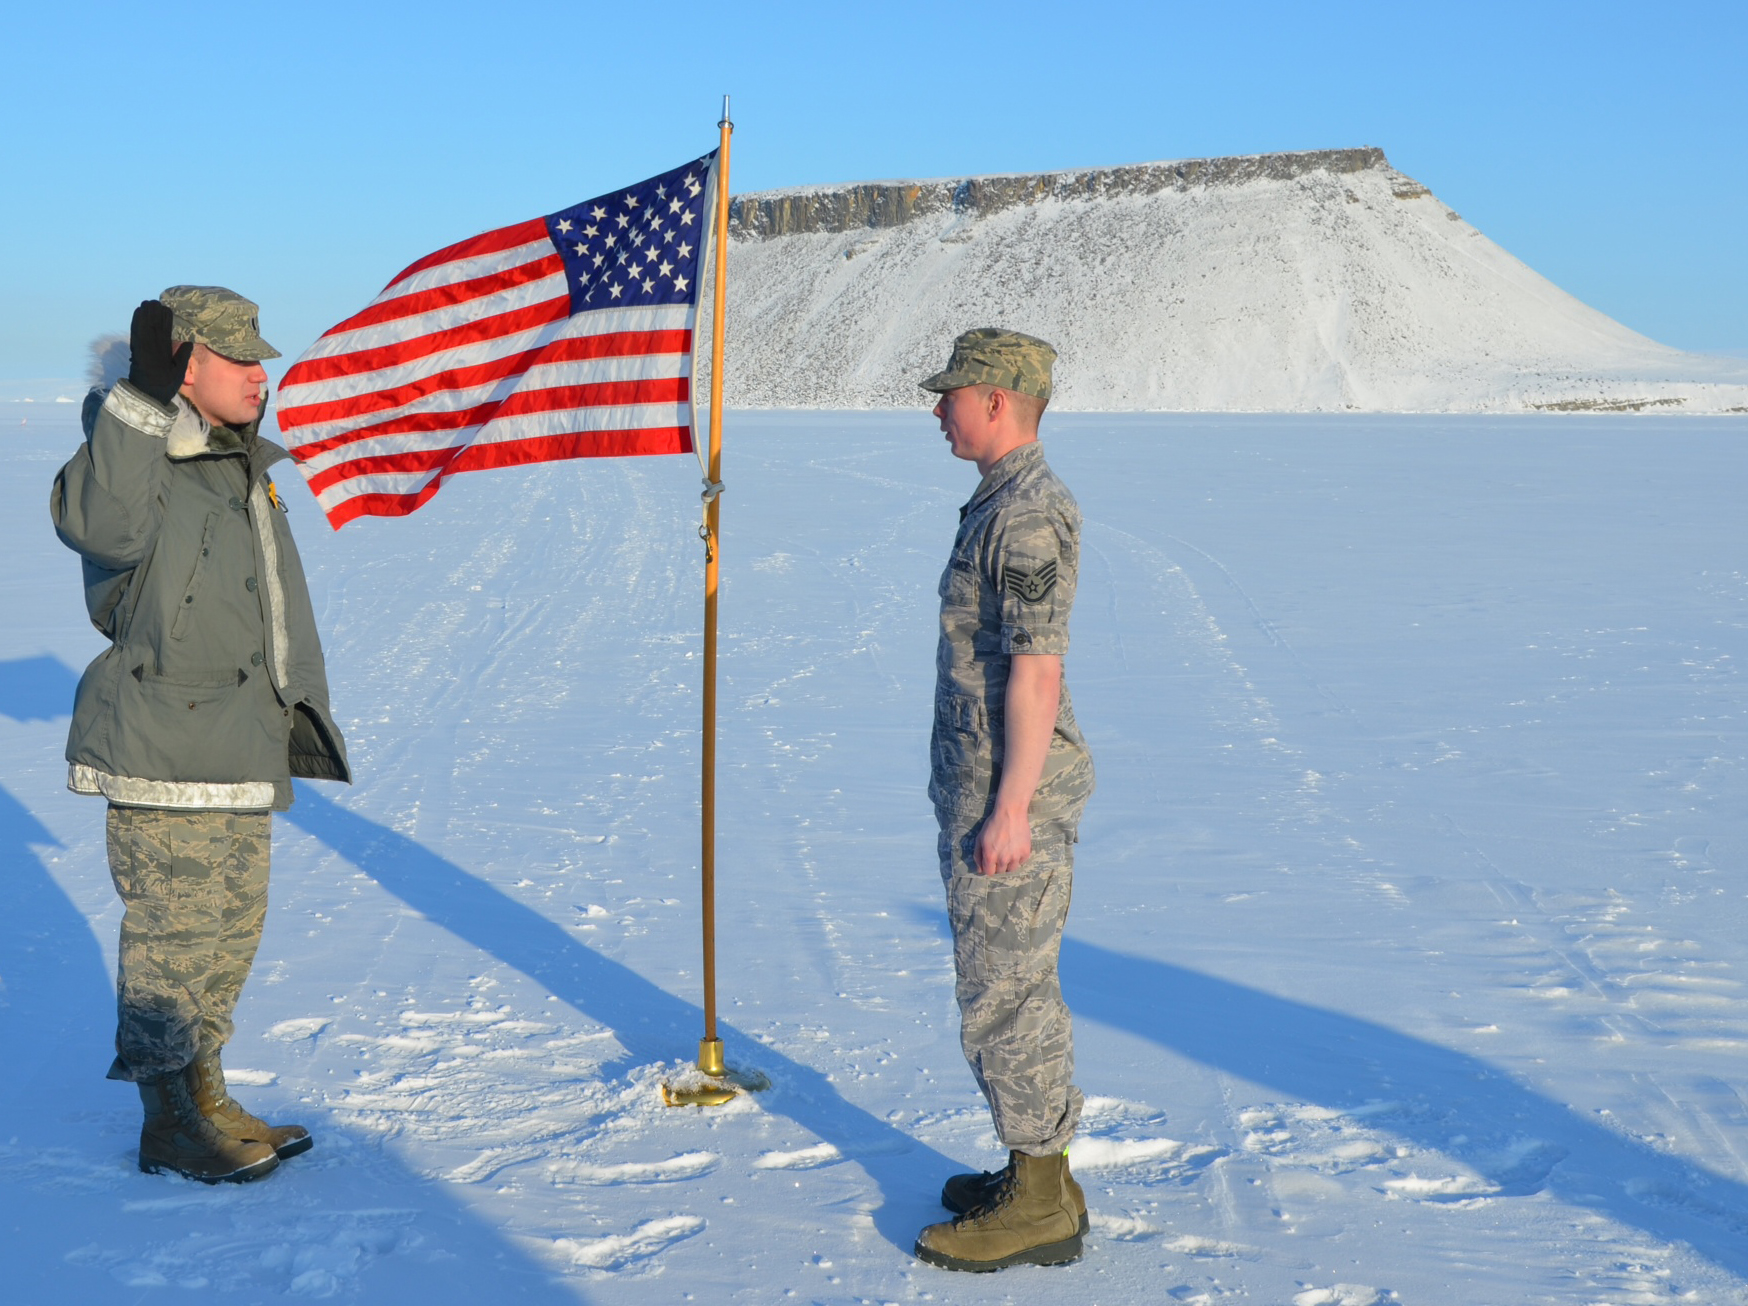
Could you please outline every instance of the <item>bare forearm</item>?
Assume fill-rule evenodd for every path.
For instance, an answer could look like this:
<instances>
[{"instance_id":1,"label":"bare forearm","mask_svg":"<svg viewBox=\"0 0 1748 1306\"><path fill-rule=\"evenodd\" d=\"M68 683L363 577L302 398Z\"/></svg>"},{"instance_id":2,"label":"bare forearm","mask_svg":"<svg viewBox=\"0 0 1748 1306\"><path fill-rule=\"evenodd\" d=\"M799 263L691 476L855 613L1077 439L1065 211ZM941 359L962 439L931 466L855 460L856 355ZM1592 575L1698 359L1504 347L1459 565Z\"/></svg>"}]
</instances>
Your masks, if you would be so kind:
<instances>
[{"instance_id":1,"label":"bare forearm","mask_svg":"<svg viewBox=\"0 0 1748 1306\"><path fill-rule=\"evenodd\" d=\"M996 807L1027 809L1042 775L1059 708L1061 685L1061 657L1053 655L1017 655L1012 657L1005 699L1004 758L1002 776L996 796Z\"/></svg>"},{"instance_id":2,"label":"bare forearm","mask_svg":"<svg viewBox=\"0 0 1748 1306\"><path fill-rule=\"evenodd\" d=\"M1002 777L995 796L994 806L979 836L976 859L978 870L987 875L1018 869L1031 855L1029 807L1041 778L1055 726L1061 691L1061 657L1056 655L1014 655L1004 701L1004 737Z\"/></svg>"}]
</instances>

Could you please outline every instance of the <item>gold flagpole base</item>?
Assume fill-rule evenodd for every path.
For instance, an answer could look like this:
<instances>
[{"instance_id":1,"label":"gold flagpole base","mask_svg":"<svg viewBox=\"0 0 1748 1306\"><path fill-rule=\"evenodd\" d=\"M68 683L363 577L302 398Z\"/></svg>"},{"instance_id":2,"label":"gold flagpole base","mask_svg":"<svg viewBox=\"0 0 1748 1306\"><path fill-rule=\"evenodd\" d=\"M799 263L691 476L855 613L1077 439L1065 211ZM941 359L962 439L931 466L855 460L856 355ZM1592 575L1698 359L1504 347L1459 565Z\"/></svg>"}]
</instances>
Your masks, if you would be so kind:
<instances>
[{"instance_id":1,"label":"gold flagpole base","mask_svg":"<svg viewBox=\"0 0 1748 1306\"><path fill-rule=\"evenodd\" d=\"M726 1073L722 1041L718 1039L700 1039L697 1067L702 1074L719 1077Z\"/></svg>"},{"instance_id":2,"label":"gold flagpole base","mask_svg":"<svg viewBox=\"0 0 1748 1306\"><path fill-rule=\"evenodd\" d=\"M661 1084L663 1102L669 1106L712 1106L725 1104L743 1092L757 1092L769 1088L769 1079L757 1072L746 1073L727 1068L720 1039L702 1039L699 1045L699 1052L695 1070L683 1073Z\"/></svg>"}]
</instances>

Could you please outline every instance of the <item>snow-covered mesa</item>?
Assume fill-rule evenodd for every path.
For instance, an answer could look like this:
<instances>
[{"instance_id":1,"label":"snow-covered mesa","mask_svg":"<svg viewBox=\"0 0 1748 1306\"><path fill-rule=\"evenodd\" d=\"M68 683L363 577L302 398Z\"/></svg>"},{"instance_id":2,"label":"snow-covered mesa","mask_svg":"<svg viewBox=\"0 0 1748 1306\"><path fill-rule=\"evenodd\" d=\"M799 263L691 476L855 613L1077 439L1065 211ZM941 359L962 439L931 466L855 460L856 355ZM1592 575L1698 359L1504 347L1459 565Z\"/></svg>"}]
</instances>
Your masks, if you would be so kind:
<instances>
[{"instance_id":1,"label":"snow-covered mesa","mask_svg":"<svg viewBox=\"0 0 1748 1306\"><path fill-rule=\"evenodd\" d=\"M969 327L999 324L1045 337L1061 350L1056 407L1067 410L1496 412L1565 411L1748 413L1748 360L1681 353L1641 336L1561 290L1486 237L1373 148L1142 164L1102 170L781 190L742 195L734 201L728 283L728 402L742 407L875 407L914 405L917 379L940 367L947 341Z\"/></svg>"}]
</instances>

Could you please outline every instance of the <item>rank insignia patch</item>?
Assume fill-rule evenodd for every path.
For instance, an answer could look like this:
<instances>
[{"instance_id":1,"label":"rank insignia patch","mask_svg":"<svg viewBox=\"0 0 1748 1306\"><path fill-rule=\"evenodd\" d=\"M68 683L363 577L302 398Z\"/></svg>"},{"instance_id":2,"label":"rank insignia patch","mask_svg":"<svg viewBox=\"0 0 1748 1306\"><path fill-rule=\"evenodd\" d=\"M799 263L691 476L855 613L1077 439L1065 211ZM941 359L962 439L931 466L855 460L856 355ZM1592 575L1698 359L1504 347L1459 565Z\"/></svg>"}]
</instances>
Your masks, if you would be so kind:
<instances>
[{"instance_id":1,"label":"rank insignia patch","mask_svg":"<svg viewBox=\"0 0 1748 1306\"><path fill-rule=\"evenodd\" d=\"M1012 564L1004 566L1002 587L1028 604L1038 604L1050 595L1057 581L1058 565L1053 558L1030 570L1023 569Z\"/></svg>"}]
</instances>

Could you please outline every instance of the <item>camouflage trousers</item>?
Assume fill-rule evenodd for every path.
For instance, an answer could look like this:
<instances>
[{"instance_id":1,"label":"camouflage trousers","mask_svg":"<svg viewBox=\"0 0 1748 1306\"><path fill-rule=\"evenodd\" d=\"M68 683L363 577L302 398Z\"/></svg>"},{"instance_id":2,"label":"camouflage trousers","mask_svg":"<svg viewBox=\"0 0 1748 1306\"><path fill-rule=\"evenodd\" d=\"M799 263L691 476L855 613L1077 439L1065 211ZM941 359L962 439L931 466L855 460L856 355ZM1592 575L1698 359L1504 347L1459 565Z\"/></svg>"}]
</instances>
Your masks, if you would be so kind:
<instances>
[{"instance_id":1,"label":"camouflage trousers","mask_svg":"<svg viewBox=\"0 0 1748 1306\"><path fill-rule=\"evenodd\" d=\"M108 1077L142 1082L180 1071L200 1056L216 1053L233 1035L232 1015L260 942L267 902L271 814L204 810L165 810L110 806L107 821L107 847L112 879L125 908L119 936L117 1056Z\"/></svg>"},{"instance_id":2,"label":"camouflage trousers","mask_svg":"<svg viewBox=\"0 0 1748 1306\"><path fill-rule=\"evenodd\" d=\"M996 1132L1004 1148L1041 1157L1066 1149L1080 1117L1083 1097L1073 1083L1072 1019L1061 993L1057 970L1060 943L1072 893L1075 822L1034 821L1032 855L1020 869L995 875L976 874L973 856L979 825L943 820L938 847L953 937L962 1049L991 1110Z\"/></svg>"}]
</instances>

